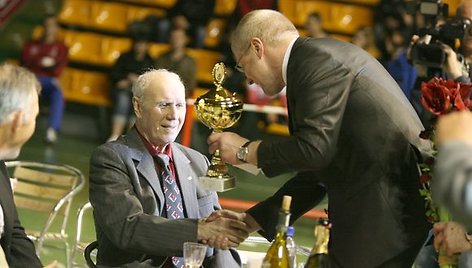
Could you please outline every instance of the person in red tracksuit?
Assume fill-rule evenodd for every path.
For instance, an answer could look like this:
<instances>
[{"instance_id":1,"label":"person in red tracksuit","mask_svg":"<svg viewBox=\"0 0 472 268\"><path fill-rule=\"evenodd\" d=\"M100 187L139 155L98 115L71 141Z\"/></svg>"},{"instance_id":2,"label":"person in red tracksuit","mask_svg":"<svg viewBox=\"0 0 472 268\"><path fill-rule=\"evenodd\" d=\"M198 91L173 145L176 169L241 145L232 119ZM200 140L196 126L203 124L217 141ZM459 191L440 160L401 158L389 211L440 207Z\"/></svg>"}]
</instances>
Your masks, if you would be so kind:
<instances>
[{"instance_id":1,"label":"person in red tracksuit","mask_svg":"<svg viewBox=\"0 0 472 268\"><path fill-rule=\"evenodd\" d=\"M45 140L49 143L55 143L57 140L57 133L60 128L63 115L64 105L64 99L63 94L57 79L68 64L68 49L64 43L57 38L58 28L58 24L55 16L49 14L44 17L43 24L44 32L41 38L37 40L32 40L26 43L23 49L21 57L21 65L27 68L35 74L40 82L42 87L41 97L47 100L50 104L50 110Z\"/></svg>"}]
</instances>

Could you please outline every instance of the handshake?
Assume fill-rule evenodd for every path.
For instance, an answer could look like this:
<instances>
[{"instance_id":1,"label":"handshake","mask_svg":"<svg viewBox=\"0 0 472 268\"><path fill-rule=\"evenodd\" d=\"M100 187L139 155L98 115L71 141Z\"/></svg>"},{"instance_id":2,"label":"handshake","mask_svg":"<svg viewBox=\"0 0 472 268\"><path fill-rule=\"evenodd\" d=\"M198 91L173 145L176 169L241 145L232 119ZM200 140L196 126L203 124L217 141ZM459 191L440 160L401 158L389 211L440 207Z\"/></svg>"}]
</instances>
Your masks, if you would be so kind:
<instances>
[{"instance_id":1,"label":"handshake","mask_svg":"<svg viewBox=\"0 0 472 268\"><path fill-rule=\"evenodd\" d=\"M254 219L253 217L246 213L240 213L228 210L219 210L214 212L206 218L200 219L198 223L198 241L214 248L221 249L227 249L231 247L236 247L247 238L249 234L260 229L260 227Z\"/></svg>"}]
</instances>

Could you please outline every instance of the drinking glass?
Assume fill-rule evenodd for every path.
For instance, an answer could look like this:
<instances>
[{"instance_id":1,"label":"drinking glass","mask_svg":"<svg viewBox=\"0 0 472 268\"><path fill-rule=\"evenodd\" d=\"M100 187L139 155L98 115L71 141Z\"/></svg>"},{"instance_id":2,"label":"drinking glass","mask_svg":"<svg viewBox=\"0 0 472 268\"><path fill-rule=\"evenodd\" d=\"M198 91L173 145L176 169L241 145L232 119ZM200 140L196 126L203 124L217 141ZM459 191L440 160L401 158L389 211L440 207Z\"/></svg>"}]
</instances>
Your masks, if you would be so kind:
<instances>
[{"instance_id":1,"label":"drinking glass","mask_svg":"<svg viewBox=\"0 0 472 268\"><path fill-rule=\"evenodd\" d=\"M185 265L186 268L199 268L202 264L206 254L207 247L206 245L192 242L185 242L184 244L184 248L183 252Z\"/></svg>"}]
</instances>

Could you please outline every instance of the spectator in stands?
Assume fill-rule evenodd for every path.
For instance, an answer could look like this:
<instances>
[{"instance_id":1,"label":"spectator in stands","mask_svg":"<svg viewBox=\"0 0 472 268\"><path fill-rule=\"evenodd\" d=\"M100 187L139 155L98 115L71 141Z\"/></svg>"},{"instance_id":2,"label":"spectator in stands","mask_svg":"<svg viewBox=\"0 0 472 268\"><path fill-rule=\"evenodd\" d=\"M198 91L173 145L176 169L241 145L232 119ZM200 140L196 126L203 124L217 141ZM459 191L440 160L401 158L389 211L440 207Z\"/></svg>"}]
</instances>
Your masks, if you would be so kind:
<instances>
[{"instance_id":1,"label":"spectator in stands","mask_svg":"<svg viewBox=\"0 0 472 268\"><path fill-rule=\"evenodd\" d=\"M97 264L109 267L183 267L182 259L183 243L188 241L197 242L206 242L214 248L208 248L203 267L222 267L233 268L241 266L239 257L235 249L221 250L236 246L247 237L246 225L239 220L220 218L212 222L203 220L220 207L216 193L204 190L198 183L198 177L205 174L209 164L208 159L198 152L174 142L184 123L186 110L184 85L177 74L162 69L149 71L138 77L132 88L134 109L136 116L136 125L116 141L106 143L95 150L90 161L90 200L94 210L95 224L97 228L98 249ZM244 214L232 213L239 219Z\"/></svg>"},{"instance_id":2,"label":"spectator in stands","mask_svg":"<svg viewBox=\"0 0 472 268\"><path fill-rule=\"evenodd\" d=\"M327 33L323 30L322 25L322 18L320 14L316 12L311 12L308 16L305 28L306 28L308 37L318 38L327 37Z\"/></svg>"},{"instance_id":3,"label":"spectator in stands","mask_svg":"<svg viewBox=\"0 0 472 268\"><path fill-rule=\"evenodd\" d=\"M45 140L49 143L55 143L57 140L57 133L60 129L64 108L64 99L62 91L57 79L61 74L68 63L68 49L64 43L58 39L58 24L55 16L49 14L44 17L43 23L44 31L42 37L38 40L32 40L26 43L23 49L21 57L21 65L27 68L34 73L35 73L41 84L42 90L41 97L50 102L50 108Z\"/></svg>"},{"instance_id":4,"label":"spectator in stands","mask_svg":"<svg viewBox=\"0 0 472 268\"><path fill-rule=\"evenodd\" d=\"M407 57L407 47L408 39L400 29L396 29L398 30L394 30L387 35L386 42L387 46L386 47L389 52L390 56L390 60L387 62L386 67L387 70L390 74L397 82L408 99L410 99L411 93L414 88L417 78L417 74L416 69L409 61Z\"/></svg>"},{"instance_id":5,"label":"spectator in stands","mask_svg":"<svg viewBox=\"0 0 472 268\"><path fill-rule=\"evenodd\" d=\"M35 124L38 113L38 95L40 91L40 85L34 74L21 67L7 64L2 64L0 67L0 216L2 224L0 231L0 243L9 267L29 267L33 268L38 267L43 267L35 252L34 244L27 236L19 220L13 198L10 177L7 171L4 161L17 158L22 147L32 135L35 129ZM47 266L51 268L56 266L56 262L54 262Z\"/></svg>"},{"instance_id":6,"label":"spectator in stands","mask_svg":"<svg viewBox=\"0 0 472 268\"><path fill-rule=\"evenodd\" d=\"M201 48L204 46L204 42L206 31L206 26L209 20L212 16L214 12L215 0L177 0L174 6L168 11L167 16L158 22L157 32L158 37L157 41L163 43L167 43L170 37L170 29L175 28L182 28L191 33L191 46L197 48Z\"/></svg>"},{"instance_id":7,"label":"spectator in stands","mask_svg":"<svg viewBox=\"0 0 472 268\"><path fill-rule=\"evenodd\" d=\"M129 51L122 54L112 68L110 75L112 86L111 95L113 102L112 121L111 134L107 141L116 140L123 132L127 124L131 126L134 122L134 115L132 107L132 94L131 89L138 76L153 66L153 60L148 53L148 42L146 37L142 37L136 36L133 41L132 49Z\"/></svg>"},{"instance_id":8,"label":"spectator in stands","mask_svg":"<svg viewBox=\"0 0 472 268\"><path fill-rule=\"evenodd\" d=\"M169 42L170 46L170 50L160 55L159 55L154 64L156 68L162 69L166 69L174 72L178 74L181 78L184 83L186 91L186 98L191 98L193 94L193 91L197 84L196 77L196 71L197 67L194 59L186 53L186 47L189 41L187 34L185 30L181 28L173 28L170 34L170 38Z\"/></svg>"}]
</instances>

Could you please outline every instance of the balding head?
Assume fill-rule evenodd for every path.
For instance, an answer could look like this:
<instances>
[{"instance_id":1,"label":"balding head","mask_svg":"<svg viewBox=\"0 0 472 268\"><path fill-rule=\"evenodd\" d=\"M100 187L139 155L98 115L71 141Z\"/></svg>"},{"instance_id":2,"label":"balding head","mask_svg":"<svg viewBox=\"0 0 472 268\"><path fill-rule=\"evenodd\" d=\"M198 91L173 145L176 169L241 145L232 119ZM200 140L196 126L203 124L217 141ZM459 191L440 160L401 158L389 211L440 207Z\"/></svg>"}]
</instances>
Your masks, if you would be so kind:
<instances>
[{"instance_id":1,"label":"balding head","mask_svg":"<svg viewBox=\"0 0 472 268\"><path fill-rule=\"evenodd\" d=\"M298 31L291 21L279 12L272 10L263 9L250 12L243 17L232 34L231 39L231 45L233 53L245 51L250 42L253 37L257 37L262 40L265 44L271 45L285 38L291 38L298 35Z\"/></svg>"}]
</instances>

